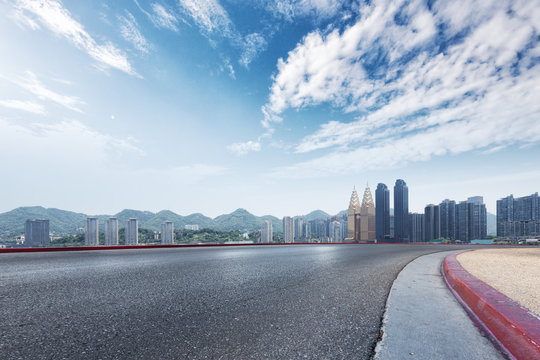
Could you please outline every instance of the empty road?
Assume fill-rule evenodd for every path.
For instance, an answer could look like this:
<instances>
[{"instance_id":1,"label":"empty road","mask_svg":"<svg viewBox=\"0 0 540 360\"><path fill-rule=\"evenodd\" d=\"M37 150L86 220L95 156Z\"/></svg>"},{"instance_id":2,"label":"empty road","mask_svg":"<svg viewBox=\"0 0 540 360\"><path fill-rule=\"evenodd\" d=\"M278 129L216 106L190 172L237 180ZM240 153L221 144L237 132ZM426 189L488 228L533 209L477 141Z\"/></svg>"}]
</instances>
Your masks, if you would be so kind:
<instances>
[{"instance_id":1,"label":"empty road","mask_svg":"<svg viewBox=\"0 0 540 360\"><path fill-rule=\"evenodd\" d=\"M419 255L460 248L434 245L300 245L212 248L192 248L0 254L0 359L220 359L351 359L369 359L378 336L386 299L393 281L404 266Z\"/></svg>"}]
</instances>

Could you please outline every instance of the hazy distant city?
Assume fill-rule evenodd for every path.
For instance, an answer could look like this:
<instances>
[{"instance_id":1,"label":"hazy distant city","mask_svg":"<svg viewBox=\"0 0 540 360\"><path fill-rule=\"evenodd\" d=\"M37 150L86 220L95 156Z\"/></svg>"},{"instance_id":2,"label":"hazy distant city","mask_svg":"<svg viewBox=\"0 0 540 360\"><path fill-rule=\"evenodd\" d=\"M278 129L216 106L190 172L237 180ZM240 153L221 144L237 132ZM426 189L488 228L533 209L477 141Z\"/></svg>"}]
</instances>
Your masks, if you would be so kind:
<instances>
[{"instance_id":1,"label":"hazy distant city","mask_svg":"<svg viewBox=\"0 0 540 360\"><path fill-rule=\"evenodd\" d=\"M537 243L540 236L540 201L537 193L516 199L511 195L497 201L496 228L488 232L488 215L482 196L473 196L461 201L445 199L438 204L427 204L423 213L411 213L408 206L409 202L408 186L404 180L397 179L393 188L393 207L391 207L390 188L381 182L376 186L374 198L370 187L366 184L361 201L355 186L352 192L347 210L333 216L319 211L306 216L285 216L280 222L277 218L261 219L250 225L241 222L221 224L227 237L219 236L221 231L209 229L202 224L176 224L172 219L163 221L156 230L139 229L139 219L130 216L122 225L117 217L104 217L104 223L100 229L99 217L87 217L85 226L81 228L72 227L72 233L61 236L50 233L50 219L27 219L24 224L24 234L16 234L3 239L4 247L72 246L76 245L99 246L154 244L169 245L187 243L386 243ZM244 210L243 216L255 217ZM7 214L0 214L0 230L2 216ZM199 239L199 234L206 235ZM72 242L65 241L66 237Z\"/></svg>"}]
</instances>

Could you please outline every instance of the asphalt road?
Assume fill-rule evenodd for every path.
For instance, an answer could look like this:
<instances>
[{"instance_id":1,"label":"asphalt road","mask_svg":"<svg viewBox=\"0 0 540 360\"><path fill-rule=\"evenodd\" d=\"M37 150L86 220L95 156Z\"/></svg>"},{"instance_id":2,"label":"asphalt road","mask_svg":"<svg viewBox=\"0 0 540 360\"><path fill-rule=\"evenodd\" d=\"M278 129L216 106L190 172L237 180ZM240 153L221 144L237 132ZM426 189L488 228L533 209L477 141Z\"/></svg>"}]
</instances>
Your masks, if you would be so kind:
<instances>
[{"instance_id":1,"label":"asphalt road","mask_svg":"<svg viewBox=\"0 0 540 360\"><path fill-rule=\"evenodd\" d=\"M369 359L377 339L386 299L393 281L404 266L419 255L459 248L430 245L301 245L215 248L159 249L38 253L0 254L0 359L7 359L335 359Z\"/></svg>"}]
</instances>

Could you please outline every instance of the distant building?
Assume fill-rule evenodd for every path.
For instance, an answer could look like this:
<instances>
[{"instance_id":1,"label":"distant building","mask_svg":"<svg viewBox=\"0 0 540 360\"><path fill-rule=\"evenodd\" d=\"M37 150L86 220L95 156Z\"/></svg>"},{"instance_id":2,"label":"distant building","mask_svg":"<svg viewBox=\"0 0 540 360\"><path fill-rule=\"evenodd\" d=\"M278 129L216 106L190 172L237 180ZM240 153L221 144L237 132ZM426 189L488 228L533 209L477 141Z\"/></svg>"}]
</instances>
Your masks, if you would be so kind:
<instances>
[{"instance_id":1,"label":"distant building","mask_svg":"<svg viewBox=\"0 0 540 360\"><path fill-rule=\"evenodd\" d=\"M295 230L293 218L289 216L285 216L283 219L283 228L284 242L287 243L293 243L295 238L294 234L295 236L294 230Z\"/></svg>"},{"instance_id":2,"label":"distant building","mask_svg":"<svg viewBox=\"0 0 540 360\"><path fill-rule=\"evenodd\" d=\"M125 231L125 244L128 245L137 245L138 243L138 220L134 218L130 218L127 223Z\"/></svg>"},{"instance_id":3,"label":"distant building","mask_svg":"<svg viewBox=\"0 0 540 360\"><path fill-rule=\"evenodd\" d=\"M105 227L105 240L104 242L106 246L111 246L118 245L119 233L118 219L114 217L111 217L106 220Z\"/></svg>"},{"instance_id":4,"label":"distant building","mask_svg":"<svg viewBox=\"0 0 540 360\"><path fill-rule=\"evenodd\" d=\"M49 226L49 220L43 219L38 219L34 220L27 220L25 223L25 240L24 244L28 247L35 247L44 245L50 241Z\"/></svg>"},{"instance_id":5,"label":"distant building","mask_svg":"<svg viewBox=\"0 0 540 360\"><path fill-rule=\"evenodd\" d=\"M466 242L470 242L472 240L485 239L487 235L487 211L482 197L477 196L475 197L471 197L466 201L461 201L456 206L456 239Z\"/></svg>"},{"instance_id":6,"label":"distant building","mask_svg":"<svg viewBox=\"0 0 540 360\"><path fill-rule=\"evenodd\" d=\"M388 188L384 183L379 183L375 192L376 230L376 238L378 242L382 242L385 238L385 236L390 236L390 193Z\"/></svg>"},{"instance_id":7,"label":"distant building","mask_svg":"<svg viewBox=\"0 0 540 360\"><path fill-rule=\"evenodd\" d=\"M294 220L294 237L296 242L300 242L303 241L304 237L304 227L305 219L302 217L295 217Z\"/></svg>"},{"instance_id":8,"label":"distant building","mask_svg":"<svg viewBox=\"0 0 540 360\"><path fill-rule=\"evenodd\" d=\"M404 180L399 179L395 181L394 192L394 237L396 242L408 242L409 231L408 228L409 219L408 194L408 188Z\"/></svg>"},{"instance_id":9,"label":"distant building","mask_svg":"<svg viewBox=\"0 0 540 360\"><path fill-rule=\"evenodd\" d=\"M440 238L440 209L438 205L429 204L425 207L424 216L424 238L426 242Z\"/></svg>"},{"instance_id":10,"label":"distant building","mask_svg":"<svg viewBox=\"0 0 540 360\"><path fill-rule=\"evenodd\" d=\"M370 189L368 185L366 185L360 210L358 225L359 229L359 234L358 241L364 243L374 243L376 239L376 233L375 206Z\"/></svg>"},{"instance_id":11,"label":"distant building","mask_svg":"<svg viewBox=\"0 0 540 360\"><path fill-rule=\"evenodd\" d=\"M515 237L540 236L540 199L537 192L532 195L516 198L511 195L497 201L497 236L504 237Z\"/></svg>"},{"instance_id":12,"label":"distant building","mask_svg":"<svg viewBox=\"0 0 540 360\"><path fill-rule=\"evenodd\" d=\"M191 230L198 231L199 229L199 225L195 224L191 225L185 225L184 228L186 230Z\"/></svg>"},{"instance_id":13,"label":"distant building","mask_svg":"<svg viewBox=\"0 0 540 360\"><path fill-rule=\"evenodd\" d=\"M87 220L86 230L85 237L85 246L98 246L99 244L99 234L98 219L94 217L88 217Z\"/></svg>"},{"instance_id":14,"label":"distant building","mask_svg":"<svg viewBox=\"0 0 540 360\"><path fill-rule=\"evenodd\" d=\"M440 214L440 235L442 238L454 240L456 239L456 202L452 200L446 199L439 204Z\"/></svg>"},{"instance_id":15,"label":"distant building","mask_svg":"<svg viewBox=\"0 0 540 360\"><path fill-rule=\"evenodd\" d=\"M390 235L391 239L394 239L395 231L394 232L395 226L395 219L394 215L390 215Z\"/></svg>"},{"instance_id":16,"label":"distant building","mask_svg":"<svg viewBox=\"0 0 540 360\"><path fill-rule=\"evenodd\" d=\"M161 243L164 244L170 245L174 244L174 223L171 221L167 221L161 224Z\"/></svg>"},{"instance_id":17,"label":"distant building","mask_svg":"<svg viewBox=\"0 0 540 360\"><path fill-rule=\"evenodd\" d=\"M339 243L343 242L343 233L342 231L343 227L341 222L337 221L332 221L330 224L330 234L331 242L335 243Z\"/></svg>"},{"instance_id":18,"label":"distant building","mask_svg":"<svg viewBox=\"0 0 540 360\"><path fill-rule=\"evenodd\" d=\"M272 241L273 235L272 222L269 220L265 220L262 225L261 232L261 243L271 243Z\"/></svg>"},{"instance_id":19,"label":"distant building","mask_svg":"<svg viewBox=\"0 0 540 360\"><path fill-rule=\"evenodd\" d=\"M347 214L347 237L343 240L346 242L353 242L357 239L356 230L356 219L360 214L360 210L361 204L357 193L355 187L353 187L353 191L351 195L350 201Z\"/></svg>"},{"instance_id":20,"label":"distant building","mask_svg":"<svg viewBox=\"0 0 540 360\"><path fill-rule=\"evenodd\" d=\"M424 224L425 214L411 213L409 216L410 241L410 242L414 243L427 241L424 236L424 230L425 226Z\"/></svg>"}]
</instances>

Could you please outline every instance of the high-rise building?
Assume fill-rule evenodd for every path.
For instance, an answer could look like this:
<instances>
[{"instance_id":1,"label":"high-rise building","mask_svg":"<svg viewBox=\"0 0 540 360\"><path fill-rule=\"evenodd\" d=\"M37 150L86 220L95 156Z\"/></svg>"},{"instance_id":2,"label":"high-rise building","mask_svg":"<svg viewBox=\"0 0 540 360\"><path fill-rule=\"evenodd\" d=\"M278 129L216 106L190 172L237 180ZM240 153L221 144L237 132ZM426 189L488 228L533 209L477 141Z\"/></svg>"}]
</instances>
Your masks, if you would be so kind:
<instances>
[{"instance_id":1,"label":"high-rise building","mask_svg":"<svg viewBox=\"0 0 540 360\"><path fill-rule=\"evenodd\" d=\"M283 226L284 242L287 243L293 243L295 238L294 227L294 222L293 218L289 216L285 216L283 219Z\"/></svg>"},{"instance_id":2,"label":"high-rise building","mask_svg":"<svg viewBox=\"0 0 540 360\"><path fill-rule=\"evenodd\" d=\"M408 237L409 233L408 228L409 219L408 215L409 211L408 202L408 188L404 180L398 179L395 184L394 189L394 237L396 242L408 242Z\"/></svg>"},{"instance_id":3,"label":"high-rise building","mask_svg":"<svg viewBox=\"0 0 540 360\"><path fill-rule=\"evenodd\" d=\"M30 220L28 219L25 223L25 237L24 244L28 247L42 246L50 241L49 226L49 220L43 219Z\"/></svg>"},{"instance_id":4,"label":"high-rise building","mask_svg":"<svg viewBox=\"0 0 540 360\"><path fill-rule=\"evenodd\" d=\"M302 217L295 217L294 220L294 228L295 226L294 232L295 242L299 242L303 241L304 237L304 227L305 219Z\"/></svg>"},{"instance_id":5,"label":"high-rise building","mask_svg":"<svg viewBox=\"0 0 540 360\"><path fill-rule=\"evenodd\" d=\"M376 241L376 233L375 229L376 225L375 212L375 206L370 189L368 185L366 185L360 210L359 221L359 236L358 241L364 243L372 243Z\"/></svg>"},{"instance_id":6,"label":"high-rise building","mask_svg":"<svg viewBox=\"0 0 540 360\"><path fill-rule=\"evenodd\" d=\"M98 219L94 217L88 217L87 220L86 232L85 237L85 246L98 246L99 244L99 236Z\"/></svg>"},{"instance_id":7,"label":"high-rise building","mask_svg":"<svg viewBox=\"0 0 540 360\"><path fill-rule=\"evenodd\" d=\"M188 224L184 226L185 231L186 230L189 230L198 231L200 228L198 224Z\"/></svg>"},{"instance_id":8,"label":"high-rise building","mask_svg":"<svg viewBox=\"0 0 540 360\"><path fill-rule=\"evenodd\" d=\"M376 236L377 242L382 242L385 238L385 236L390 236L390 193L388 188L384 183L379 183L375 192L376 230Z\"/></svg>"},{"instance_id":9,"label":"high-rise building","mask_svg":"<svg viewBox=\"0 0 540 360\"><path fill-rule=\"evenodd\" d=\"M532 195L516 198L511 195L497 201L497 236L506 237L515 237L540 236L540 199L537 192Z\"/></svg>"},{"instance_id":10,"label":"high-rise building","mask_svg":"<svg viewBox=\"0 0 540 360\"><path fill-rule=\"evenodd\" d=\"M262 225L261 232L261 243L271 243L272 241L273 236L272 223L270 220L265 220Z\"/></svg>"},{"instance_id":11,"label":"high-rise building","mask_svg":"<svg viewBox=\"0 0 540 360\"><path fill-rule=\"evenodd\" d=\"M125 231L125 244L128 245L137 245L138 243L138 220L134 218L130 218L127 223Z\"/></svg>"},{"instance_id":12,"label":"high-rise building","mask_svg":"<svg viewBox=\"0 0 540 360\"><path fill-rule=\"evenodd\" d=\"M466 242L470 242L471 240L484 239L487 235L487 214L485 204L483 204L483 197L470 197L467 201L461 201L456 207L456 239Z\"/></svg>"},{"instance_id":13,"label":"high-rise building","mask_svg":"<svg viewBox=\"0 0 540 360\"><path fill-rule=\"evenodd\" d=\"M163 244L170 245L174 244L174 223L171 221L167 221L161 224L161 243Z\"/></svg>"},{"instance_id":14,"label":"high-rise building","mask_svg":"<svg viewBox=\"0 0 540 360\"><path fill-rule=\"evenodd\" d=\"M426 242L440 238L440 209L438 205L429 204L425 207L424 216L424 238Z\"/></svg>"},{"instance_id":15,"label":"high-rise building","mask_svg":"<svg viewBox=\"0 0 540 360\"><path fill-rule=\"evenodd\" d=\"M411 213L409 217L410 240L412 243L423 242L428 241L424 237L424 220L425 214Z\"/></svg>"},{"instance_id":16,"label":"high-rise building","mask_svg":"<svg viewBox=\"0 0 540 360\"><path fill-rule=\"evenodd\" d=\"M353 242L358 239L358 235L355 235L356 231L356 226L357 218L360 214L360 208L361 206L358 195L356 191L355 187L353 187L353 191L351 195L349 206L347 214L347 236L344 241L347 242Z\"/></svg>"},{"instance_id":17,"label":"high-rise building","mask_svg":"<svg viewBox=\"0 0 540 360\"><path fill-rule=\"evenodd\" d=\"M335 243L339 243L343 242L343 235L342 231L343 227L341 222L337 221L332 221L330 224L330 236L331 242Z\"/></svg>"},{"instance_id":18,"label":"high-rise building","mask_svg":"<svg viewBox=\"0 0 540 360\"><path fill-rule=\"evenodd\" d=\"M456 240L456 202L452 200L446 199L439 204L440 214L440 236L446 239Z\"/></svg>"},{"instance_id":19,"label":"high-rise building","mask_svg":"<svg viewBox=\"0 0 540 360\"><path fill-rule=\"evenodd\" d=\"M118 234L119 232L118 219L114 217L111 217L106 220L105 227L105 242L104 240L105 245L110 246L118 245L118 241L119 237Z\"/></svg>"}]
</instances>

